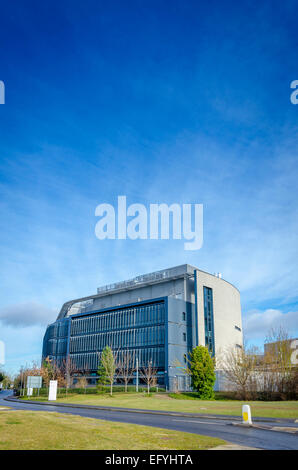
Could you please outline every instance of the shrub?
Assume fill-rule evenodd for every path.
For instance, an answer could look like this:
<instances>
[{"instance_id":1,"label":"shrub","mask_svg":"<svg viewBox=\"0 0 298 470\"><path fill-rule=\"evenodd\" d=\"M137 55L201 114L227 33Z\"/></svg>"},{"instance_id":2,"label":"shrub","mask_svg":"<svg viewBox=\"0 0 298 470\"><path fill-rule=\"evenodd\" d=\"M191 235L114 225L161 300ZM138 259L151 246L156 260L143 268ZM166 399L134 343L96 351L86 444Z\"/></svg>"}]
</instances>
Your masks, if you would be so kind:
<instances>
[{"instance_id":1,"label":"shrub","mask_svg":"<svg viewBox=\"0 0 298 470\"><path fill-rule=\"evenodd\" d=\"M213 389L216 378L214 370L214 362L209 353L208 349L203 346L196 346L190 354L189 365L189 372L191 376L192 384L193 389L197 390L199 398L204 399L214 399L214 393Z\"/></svg>"}]
</instances>

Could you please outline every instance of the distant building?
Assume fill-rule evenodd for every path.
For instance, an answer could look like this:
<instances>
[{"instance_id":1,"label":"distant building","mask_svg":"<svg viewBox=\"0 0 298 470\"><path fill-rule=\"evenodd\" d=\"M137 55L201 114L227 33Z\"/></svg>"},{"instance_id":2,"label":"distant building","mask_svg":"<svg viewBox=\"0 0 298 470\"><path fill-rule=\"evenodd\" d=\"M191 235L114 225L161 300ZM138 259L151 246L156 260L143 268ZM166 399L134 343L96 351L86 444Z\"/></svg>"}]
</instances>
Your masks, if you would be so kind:
<instances>
[{"instance_id":1,"label":"distant building","mask_svg":"<svg viewBox=\"0 0 298 470\"><path fill-rule=\"evenodd\" d=\"M237 288L217 275L212 275L186 264L140 276L130 280L100 287L95 295L69 301L63 305L56 321L47 327L43 344L43 358L49 357L58 363L69 357L76 367L85 371L90 384L96 383L96 373L98 365L98 354L107 345L116 350L133 352L138 359L140 368L147 366L149 360L157 371L158 384L169 389L189 390L190 386L189 378L183 371L186 361L185 357L192 348L198 345L207 346L211 354L216 356L220 351L230 346L242 347L242 331L240 294Z\"/></svg>"},{"instance_id":2,"label":"distant building","mask_svg":"<svg viewBox=\"0 0 298 470\"><path fill-rule=\"evenodd\" d=\"M278 358L280 356L284 357L286 353L289 354L291 362L294 366L298 364L298 338L290 338L283 341L277 341L269 343L264 343L264 356L268 353Z\"/></svg>"}]
</instances>

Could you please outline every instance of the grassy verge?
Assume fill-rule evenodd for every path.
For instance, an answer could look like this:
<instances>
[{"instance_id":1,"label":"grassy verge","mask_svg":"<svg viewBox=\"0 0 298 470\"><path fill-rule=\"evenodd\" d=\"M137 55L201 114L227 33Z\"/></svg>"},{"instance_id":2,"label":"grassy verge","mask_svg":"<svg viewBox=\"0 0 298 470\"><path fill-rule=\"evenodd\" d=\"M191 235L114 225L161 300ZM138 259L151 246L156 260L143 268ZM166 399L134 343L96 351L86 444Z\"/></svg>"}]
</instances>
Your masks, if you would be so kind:
<instances>
[{"instance_id":1,"label":"grassy verge","mask_svg":"<svg viewBox=\"0 0 298 470\"><path fill-rule=\"evenodd\" d=\"M256 401L246 402L235 400L203 401L205 400L181 398L176 400L177 397L182 398L179 394L174 398L166 394L153 394L148 397L141 393L131 393L127 394L123 393L115 393L112 398L108 394L90 395L77 395L73 394L66 398L59 398L58 402L66 403L109 406L144 409L172 411L209 414L233 415L237 415L241 416L241 410L242 404L247 403L251 405L252 412L252 416L259 417L288 418L298 419L298 401L280 401L266 402Z\"/></svg>"},{"instance_id":2,"label":"grassy verge","mask_svg":"<svg viewBox=\"0 0 298 470\"><path fill-rule=\"evenodd\" d=\"M7 450L85 450L90 449L119 450L199 450L207 449L226 443L220 439L188 433L181 432L130 424L114 423L107 421L64 414L47 412L5 410L0 412L0 450Z\"/></svg>"}]
</instances>

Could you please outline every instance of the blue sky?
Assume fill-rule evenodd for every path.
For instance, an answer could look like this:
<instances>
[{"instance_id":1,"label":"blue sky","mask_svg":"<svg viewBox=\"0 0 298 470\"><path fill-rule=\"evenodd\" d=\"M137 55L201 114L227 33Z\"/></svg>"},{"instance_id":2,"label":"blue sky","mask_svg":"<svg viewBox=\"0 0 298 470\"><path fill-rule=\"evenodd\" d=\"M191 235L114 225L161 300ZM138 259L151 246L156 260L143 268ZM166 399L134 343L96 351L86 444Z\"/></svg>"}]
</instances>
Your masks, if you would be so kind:
<instances>
[{"instance_id":1,"label":"blue sky","mask_svg":"<svg viewBox=\"0 0 298 470\"><path fill-rule=\"evenodd\" d=\"M297 5L295 1L196 2L158 1L106 2L86 0L82 3L62 0L58 2L1 2L0 33L0 78L6 86L6 104L0 106L0 338L6 345L6 370L15 371L22 364L40 359L42 339L46 324L54 320L63 301L94 293L99 285L187 262L210 272L219 272L241 290L244 330L247 340L261 345L269 327L283 324L293 336L298 336L298 280L297 139L298 107L290 103L290 82L298 78L297 55ZM95 207L101 203L116 204L118 195L126 195L129 203L200 203L204 205L204 245L199 251L184 251L183 241L147 240L98 240L95 236Z\"/></svg>"}]
</instances>

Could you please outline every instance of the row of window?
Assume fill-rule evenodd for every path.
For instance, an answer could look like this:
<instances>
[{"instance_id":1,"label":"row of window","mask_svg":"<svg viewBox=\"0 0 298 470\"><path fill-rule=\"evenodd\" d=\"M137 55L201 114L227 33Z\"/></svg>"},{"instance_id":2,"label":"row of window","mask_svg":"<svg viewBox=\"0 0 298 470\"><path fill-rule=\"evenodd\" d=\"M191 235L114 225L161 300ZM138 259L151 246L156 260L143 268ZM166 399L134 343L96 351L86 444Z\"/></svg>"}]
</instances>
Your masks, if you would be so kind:
<instances>
[{"instance_id":1,"label":"row of window","mask_svg":"<svg viewBox=\"0 0 298 470\"><path fill-rule=\"evenodd\" d=\"M64 339L49 339L46 343L43 354L44 358L50 355L62 354L65 355L67 351L67 338L62 338Z\"/></svg>"},{"instance_id":2,"label":"row of window","mask_svg":"<svg viewBox=\"0 0 298 470\"><path fill-rule=\"evenodd\" d=\"M96 351L102 350L105 346L109 346L114 349L132 347L152 345L162 345L165 341L165 332L163 324L162 326L135 329L123 330L112 332L103 333L71 337L70 342L70 352L89 351L95 350Z\"/></svg>"},{"instance_id":3,"label":"row of window","mask_svg":"<svg viewBox=\"0 0 298 470\"><path fill-rule=\"evenodd\" d=\"M213 356L215 352L214 335L214 330L213 307L213 293L211 288L204 287L203 291L204 295L204 311L205 333L205 344L208 348L210 352Z\"/></svg>"},{"instance_id":4,"label":"row of window","mask_svg":"<svg viewBox=\"0 0 298 470\"><path fill-rule=\"evenodd\" d=\"M68 335L68 330L69 320L68 319L57 322L53 324L48 326L46 333L48 339L51 338L67 337Z\"/></svg>"},{"instance_id":5,"label":"row of window","mask_svg":"<svg viewBox=\"0 0 298 470\"><path fill-rule=\"evenodd\" d=\"M110 312L95 314L82 318L73 318L71 322L71 336L78 335L84 333L91 333L103 331L118 330L123 328L127 328L149 324L153 324L164 323L165 319L165 308L163 303L154 304L132 308L128 308Z\"/></svg>"},{"instance_id":6,"label":"row of window","mask_svg":"<svg viewBox=\"0 0 298 470\"><path fill-rule=\"evenodd\" d=\"M165 355L164 348L146 348L144 349L135 350L135 358L138 357L138 365L141 373L141 368L147 367L149 362L152 362L152 367L157 368L165 368ZM74 366L79 369L88 370L97 370L98 366L99 359L99 355L96 353L87 353L83 354L70 354L71 361Z\"/></svg>"}]
</instances>

